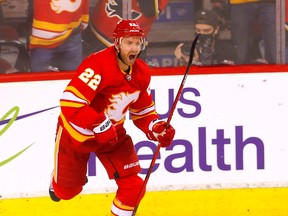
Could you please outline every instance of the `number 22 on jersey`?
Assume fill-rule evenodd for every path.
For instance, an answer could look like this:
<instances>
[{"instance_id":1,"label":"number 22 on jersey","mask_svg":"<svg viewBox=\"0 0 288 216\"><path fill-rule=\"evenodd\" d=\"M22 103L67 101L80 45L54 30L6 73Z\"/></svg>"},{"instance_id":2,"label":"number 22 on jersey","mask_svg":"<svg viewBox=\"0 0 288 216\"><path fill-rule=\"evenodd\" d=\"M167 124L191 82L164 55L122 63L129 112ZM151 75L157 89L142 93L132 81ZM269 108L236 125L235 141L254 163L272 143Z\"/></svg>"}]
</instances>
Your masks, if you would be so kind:
<instances>
[{"instance_id":1,"label":"number 22 on jersey","mask_svg":"<svg viewBox=\"0 0 288 216\"><path fill-rule=\"evenodd\" d=\"M94 72L95 71L90 68L86 68L79 76L79 80L80 79L85 83L91 88L94 90L96 90L98 86L99 85L101 80L101 76L99 74L95 74Z\"/></svg>"}]
</instances>

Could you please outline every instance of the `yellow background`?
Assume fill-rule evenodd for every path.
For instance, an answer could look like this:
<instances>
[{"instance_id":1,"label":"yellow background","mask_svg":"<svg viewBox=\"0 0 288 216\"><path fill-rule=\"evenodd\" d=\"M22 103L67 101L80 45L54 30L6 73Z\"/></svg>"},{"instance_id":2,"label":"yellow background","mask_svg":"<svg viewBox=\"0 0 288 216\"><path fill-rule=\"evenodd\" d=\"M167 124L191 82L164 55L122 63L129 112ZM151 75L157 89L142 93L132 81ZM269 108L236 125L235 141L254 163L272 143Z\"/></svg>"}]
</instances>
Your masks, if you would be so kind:
<instances>
[{"instance_id":1,"label":"yellow background","mask_svg":"<svg viewBox=\"0 0 288 216\"><path fill-rule=\"evenodd\" d=\"M224 216L288 216L288 188L261 188L251 189L224 189L177 191L147 192L144 198L140 204L137 212L137 216ZM109 210L115 194L82 194L69 201L61 201L57 203L51 201L49 197L33 198L0 199L0 215L3 216L90 216L106 216L110 215Z\"/></svg>"}]
</instances>

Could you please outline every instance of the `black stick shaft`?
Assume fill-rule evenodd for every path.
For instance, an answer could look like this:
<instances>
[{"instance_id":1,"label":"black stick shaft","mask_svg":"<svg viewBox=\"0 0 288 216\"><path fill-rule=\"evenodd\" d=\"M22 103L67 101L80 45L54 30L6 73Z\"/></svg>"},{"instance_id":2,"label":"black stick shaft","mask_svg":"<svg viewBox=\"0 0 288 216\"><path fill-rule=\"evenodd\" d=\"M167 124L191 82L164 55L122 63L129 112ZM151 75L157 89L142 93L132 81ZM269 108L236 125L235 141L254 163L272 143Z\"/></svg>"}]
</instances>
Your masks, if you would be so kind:
<instances>
[{"instance_id":1,"label":"black stick shaft","mask_svg":"<svg viewBox=\"0 0 288 216\"><path fill-rule=\"evenodd\" d=\"M196 43L200 34L198 34L194 40L191 47L190 52L190 54L188 64L186 68L186 70L181 83L174 101L169 114L167 121L167 125L169 125L171 121L175 109L178 102L183 89L188 75L190 70L193 59ZM135 216L141 200L141 195L146 187L147 184L151 174L157 157L160 151L161 145L159 144L158 143L157 148L154 154L149 167L145 178L138 197L137 204L133 211L132 216Z\"/></svg>"}]
</instances>

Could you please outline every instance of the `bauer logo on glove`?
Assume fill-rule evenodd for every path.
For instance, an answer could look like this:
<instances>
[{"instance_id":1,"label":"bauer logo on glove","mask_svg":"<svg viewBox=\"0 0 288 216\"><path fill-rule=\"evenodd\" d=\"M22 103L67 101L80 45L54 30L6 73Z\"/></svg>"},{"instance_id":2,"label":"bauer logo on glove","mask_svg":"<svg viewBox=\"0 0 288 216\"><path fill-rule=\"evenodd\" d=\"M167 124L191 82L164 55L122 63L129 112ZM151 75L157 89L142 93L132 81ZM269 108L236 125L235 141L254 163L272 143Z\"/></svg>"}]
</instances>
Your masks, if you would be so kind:
<instances>
[{"instance_id":1,"label":"bauer logo on glove","mask_svg":"<svg viewBox=\"0 0 288 216\"><path fill-rule=\"evenodd\" d=\"M153 120L149 125L149 132L145 135L147 135L148 139L152 140L157 141L160 143L161 147L168 147L172 142L175 135L175 130L171 125L166 122L162 120Z\"/></svg>"},{"instance_id":2,"label":"bauer logo on glove","mask_svg":"<svg viewBox=\"0 0 288 216\"><path fill-rule=\"evenodd\" d=\"M112 123L108 116L103 117L105 118L100 124L93 129L96 142L102 144L111 144L113 145L117 143L118 141L118 139L115 126Z\"/></svg>"},{"instance_id":3,"label":"bauer logo on glove","mask_svg":"<svg viewBox=\"0 0 288 216\"><path fill-rule=\"evenodd\" d=\"M100 128L100 132L102 132L108 129L110 128L108 127L110 127L112 123L110 119L109 120L109 117L107 121L102 124L104 125L100 125L99 130Z\"/></svg>"}]
</instances>

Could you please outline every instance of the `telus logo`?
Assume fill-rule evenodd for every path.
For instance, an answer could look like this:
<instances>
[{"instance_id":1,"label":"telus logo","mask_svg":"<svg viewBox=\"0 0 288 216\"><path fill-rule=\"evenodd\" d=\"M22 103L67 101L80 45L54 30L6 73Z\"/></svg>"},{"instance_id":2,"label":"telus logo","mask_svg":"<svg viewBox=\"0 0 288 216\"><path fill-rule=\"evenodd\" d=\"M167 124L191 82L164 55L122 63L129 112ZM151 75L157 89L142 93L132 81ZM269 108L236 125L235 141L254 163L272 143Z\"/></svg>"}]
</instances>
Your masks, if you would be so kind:
<instances>
[{"instance_id":1,"label":"telus logo","mask_svg":"<svg viewBox=\"0 0 288 216\"><path fill-rule=\"evenodd\" d=\"M244 126L240 125L236 125L234 130L234 134L229 137L225 134L225 129L216 129L215 134L207 136L207 127L198 127L194 133L195 128L191 128L191 133L182 139L174 139L172 145L161 150L157 158L159 162L156 161L153 170L153 172L159 169L160 161L164 164L165 170L170 173L190 172L201 171L208 172L218 170L224 171L237 170L245 170L244 164L245 154L250 155L256 153L252 160L255 160L256 165L255 169L265 169L265 149L263 141L257 137L244 137ZM179 100L182 106L189 107L191 109L178 108L174 111L183 118L194 118L200 115L201 111L201 105L197 101L189 99L188 95L192 94L196 97L200 97L200 93L197 89L189 87L190 88L184 88L181 96ZM140 161L151 161L153 154L157 147L156 143L146 140L135 143L135 147ZM96 161L94 155L90 157L88 165L88 175L92 176L96 176ZM171 108L174 100L174 89L168 89L168 103L167 107ZM161 118L167 118L169 114L169 108L166 113L160 114ZM149 167L142 167L142 174L147 173ZM157 104L155 97L155 91L151 90L155 103ZM230 163L227 162L228 155L224 154L229 150L229 159ZM208 157L216 158L215 162L208 163L208 161L214 161ZM198 139L197 143L192 143L191 139L195 140L195 138ZM142 148L146 154L140 154ZM181 149L182 151L177 150L177 154L174 150L176 149ZM148 148L150 153L146 153ZM231 161L231 156L233 159L233 164ZM178 165L180 160L182 164ZM186 111L190 110L190 114Z\"/></svg>"}]
</instances>

